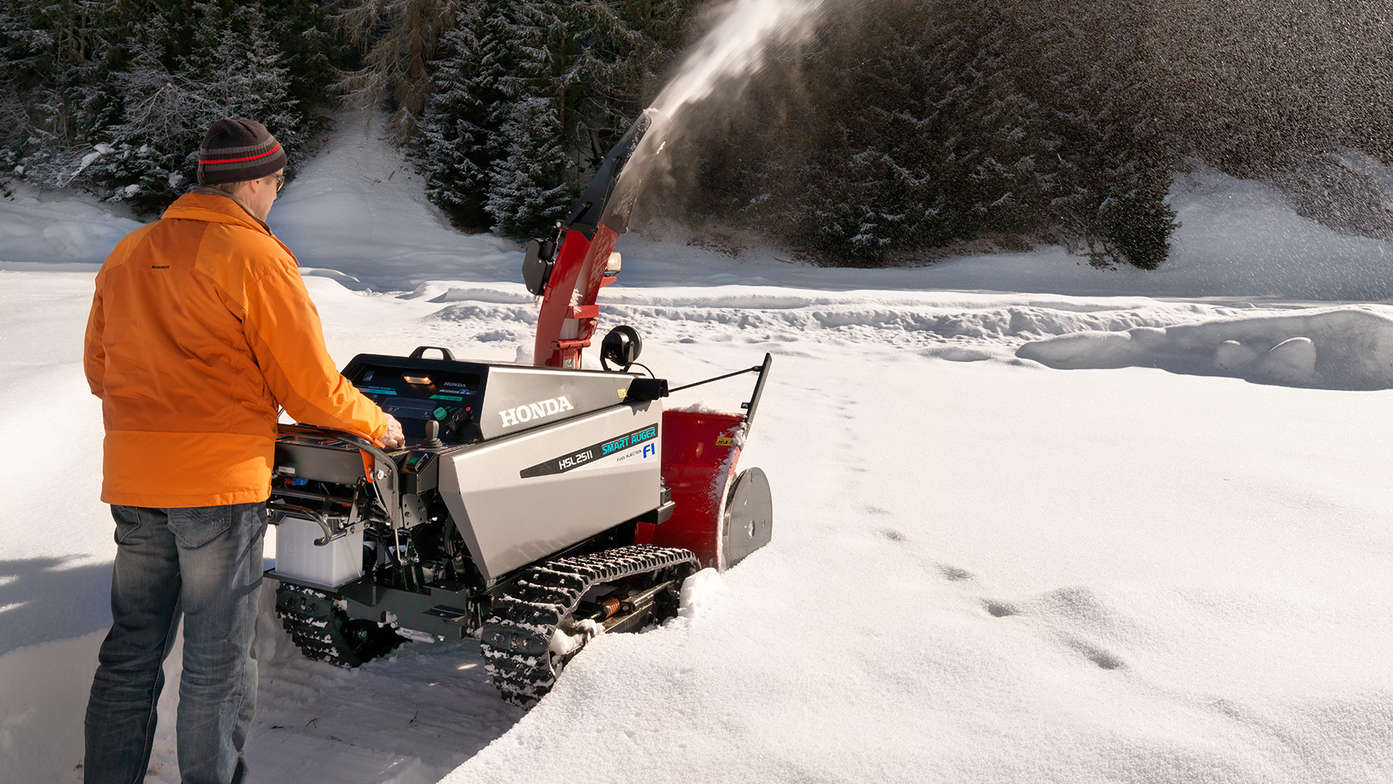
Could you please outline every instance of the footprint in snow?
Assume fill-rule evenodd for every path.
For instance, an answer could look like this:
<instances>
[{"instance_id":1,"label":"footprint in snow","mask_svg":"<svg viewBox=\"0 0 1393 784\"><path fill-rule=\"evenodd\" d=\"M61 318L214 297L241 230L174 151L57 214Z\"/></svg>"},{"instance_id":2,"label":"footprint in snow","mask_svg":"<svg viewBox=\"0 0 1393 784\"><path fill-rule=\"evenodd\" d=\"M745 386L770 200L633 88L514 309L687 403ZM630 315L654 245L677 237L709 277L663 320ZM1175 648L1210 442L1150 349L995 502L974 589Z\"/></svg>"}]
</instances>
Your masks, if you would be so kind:
<instances>
[{"instance_id":1,"label":"footprint in snow","mask_svg":"<svg viewBox=\"0 0 1393 784\"><path fill-rule=\"evenodd\" d=\"M970 580L974 579L974 575L967 570L954 566L946 564L938 564L937 567L942 576L946 579L952 582L956 582Z\"/></svg>"},{"instance_id":2,"label":"footprint in snow","mask_svg":"<svg viewBox=\"0 0 1393 784\"><path fill-rule=\"evenodd\" d=\"M1016 606L1008 602L993 600L984 600L983 605L987 612L992 616L996 618L1002 618L1017 615L1021 612Z\"/></svg>"},{"instance_id":3,"label":"footprint in snow","mask_svg":"<svg viewBox=\"0 0 1393 784\"><path fill-rule=\"evenodd\" d=\"M1101 669L1108 670L1124 669L1127 665L1119 656L1101 647L1073 635L1064 635L1063 639L1067 645L1085 656L1086 659Z\"/></svg>"}]
</instances>

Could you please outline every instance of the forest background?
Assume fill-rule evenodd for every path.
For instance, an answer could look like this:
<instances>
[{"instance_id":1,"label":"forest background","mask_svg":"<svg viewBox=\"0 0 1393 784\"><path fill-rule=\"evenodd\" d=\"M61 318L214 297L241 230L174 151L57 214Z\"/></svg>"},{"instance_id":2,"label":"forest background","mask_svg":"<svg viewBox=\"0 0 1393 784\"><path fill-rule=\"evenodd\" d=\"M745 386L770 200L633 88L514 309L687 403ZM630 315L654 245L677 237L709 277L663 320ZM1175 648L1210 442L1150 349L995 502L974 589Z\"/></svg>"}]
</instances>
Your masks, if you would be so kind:
<instances>
[{"instance_id":1,"label":"forest background","mask_svg":"<svg viewBox=\"0 0 1393 784\"><path fill-rule=\"evenodd\" d=\"M1312 8L1299 0L1124 0L1103 4L1079 0L823 0L811 29L774 42L757 71L733 76L672 119L665 168L647 183L643 219L671 221L709 238L713 230L756 233L824 264L871 265L921 263L965 250L1064 244L1101 266L1125 263L1151 269L1164 262L1176 222L1166 199L1175 173L1202 162L1237 176L1275 181L1301 212L1345 231L1393 238L1393 215L1375 174L1393 161L1393 24L1384 3L1364 0ZM408 150L428 182L428 194L459 228L522 237L549 235L605 152L662 88L687 50L725 11L691 0L286 0L270 3L217 0L5 0L0 12L0 179L50 189L81 189L152 216L191 184L202 132L218 116L248 116L263 121L290 151L291 167L307 159L343 104L386 109L395 140Z\"/></svg>"}]
</instances>

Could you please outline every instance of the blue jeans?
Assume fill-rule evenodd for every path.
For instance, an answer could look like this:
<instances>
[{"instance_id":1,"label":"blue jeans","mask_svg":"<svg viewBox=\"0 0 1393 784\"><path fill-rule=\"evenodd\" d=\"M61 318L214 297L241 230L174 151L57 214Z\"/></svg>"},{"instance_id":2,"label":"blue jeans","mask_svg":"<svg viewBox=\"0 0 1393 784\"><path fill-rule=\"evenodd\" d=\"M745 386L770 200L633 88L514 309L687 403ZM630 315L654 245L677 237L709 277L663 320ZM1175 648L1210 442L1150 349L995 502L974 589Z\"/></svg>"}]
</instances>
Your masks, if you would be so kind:
<instances>
[{"instance_id":1,"label":"blue jeans","mask_svg":"<svg viewBox=\"0 0 1393 784\"><path fill-rule=\"evenodd\" d=\"M85 783L138 784L145 776L154 737L157 703L163 684L162 664L171 647L181 614L184 621L183 667L176 728L179 765L183 784L225 784L242 780L245 773L243 749L255 704L258 671L253 648L262 572L262 554L267 517L264 503L172 509L112 506L118 547L111 588L113 625L101 648L85 721Z\"/></svg>"}]
</instances>

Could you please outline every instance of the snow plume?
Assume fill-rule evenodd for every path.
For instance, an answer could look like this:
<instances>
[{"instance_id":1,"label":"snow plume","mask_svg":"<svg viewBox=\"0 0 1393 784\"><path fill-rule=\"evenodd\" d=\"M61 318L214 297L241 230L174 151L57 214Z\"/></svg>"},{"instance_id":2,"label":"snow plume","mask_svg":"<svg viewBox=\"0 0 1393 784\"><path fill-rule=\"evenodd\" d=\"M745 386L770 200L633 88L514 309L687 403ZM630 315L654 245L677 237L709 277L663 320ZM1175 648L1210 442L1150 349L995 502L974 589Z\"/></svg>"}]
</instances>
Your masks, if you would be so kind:
<instances>
[{"instance_id":1,"label":"snow plume","mask_svg":"<svg viewBox=\"0 0 1393 784\"><path fill-rule=\"evenodd\" d=\"M623 172L622 188L636 188L660 166L659 153L700 116L693 111L699 104L706 110L708 101L719 87L722 95L728 95L759 71L776 47L795 44L807 38L815 28L824 0L731 0L708 13L708 31L686 56L676 73L651 104L649 115L654 122Z\"/></svg>"},{"instance_id":2,"label":"snow plume","mask_svg":"<svg viewBox=\"0 0 1393 784\"><path fill-rule=\"evenodd\" d=\"M654 100L652 106L670 117L685 105L705 99L722 80L757 71L772 44L801 39L811 31L823 0L732 0L713 12L711 29L685 59L677 74Z\"/></svg>"}]
</instances>

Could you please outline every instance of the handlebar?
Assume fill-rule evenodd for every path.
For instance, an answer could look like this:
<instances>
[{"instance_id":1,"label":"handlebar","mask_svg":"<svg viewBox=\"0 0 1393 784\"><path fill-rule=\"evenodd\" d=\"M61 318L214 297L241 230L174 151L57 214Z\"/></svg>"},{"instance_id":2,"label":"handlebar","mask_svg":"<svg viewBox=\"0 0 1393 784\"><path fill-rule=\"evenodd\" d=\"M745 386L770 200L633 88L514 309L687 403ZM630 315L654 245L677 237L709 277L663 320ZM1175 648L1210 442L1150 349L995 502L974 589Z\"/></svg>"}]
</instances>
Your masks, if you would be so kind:
<instances>
[{"instance_id":1,"label":"handlebar","mask_svg":"<svg viewBox=\"0 0 1393 784\"><path fill-rule=\"evenodd\" d=\"M373 459L372 466L364 465L365 476L371 484L393 527L397 529L404 527L398 487L398 476L394 460L390 453L372 443L369 439L352 433L306 425L296 425L278 424L278 440L286 437L336 441L353 448Z\"/></svg>"}]
</instances>

